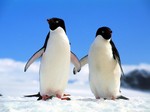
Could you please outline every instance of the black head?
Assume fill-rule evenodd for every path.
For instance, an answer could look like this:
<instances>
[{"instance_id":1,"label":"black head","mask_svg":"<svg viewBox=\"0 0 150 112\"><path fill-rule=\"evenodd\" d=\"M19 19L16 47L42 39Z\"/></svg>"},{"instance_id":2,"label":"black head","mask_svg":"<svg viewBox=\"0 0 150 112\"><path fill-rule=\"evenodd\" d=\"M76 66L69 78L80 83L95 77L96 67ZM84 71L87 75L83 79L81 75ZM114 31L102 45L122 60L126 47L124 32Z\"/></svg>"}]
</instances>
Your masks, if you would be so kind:
<instances>
[{"instance_id":1,"label":"black head","mask_svg":"<svg viewBox=\"0 0 150 112\"><path fill-rule=\"evenodd\" d=\"M96 33L96 37L99 35L101 35L104 39L109 40L111 38L112 32L110 28L108 27L102 27L98 29Z\"/></svg>"},{"instance_id":2,"label":"black head","mask_svg":"<svg viewBox=\"0 0 150 112\"><path fill-rule=\"evenodd\" d=\"M57 29L59 27L63 28L66 33L65 25L64 21L62 19L56 18L50 18L52 19L47 19L47 20L49 24L50 29L53 30Z\"/></svg>"}]
</instances>

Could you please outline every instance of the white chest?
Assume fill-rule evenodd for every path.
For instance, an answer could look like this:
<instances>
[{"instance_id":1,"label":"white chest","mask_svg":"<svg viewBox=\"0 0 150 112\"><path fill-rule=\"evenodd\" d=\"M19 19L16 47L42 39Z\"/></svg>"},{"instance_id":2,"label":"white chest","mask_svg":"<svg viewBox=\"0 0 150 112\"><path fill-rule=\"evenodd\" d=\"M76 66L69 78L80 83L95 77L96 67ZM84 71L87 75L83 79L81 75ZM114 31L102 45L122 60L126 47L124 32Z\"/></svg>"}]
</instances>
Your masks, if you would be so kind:
<instances>
[{"instance_id":1,"label":"white chest","mask_svg":"<svg viewBox=\"0 0 150 112\"><path fill-rule=\"evenodd\" d=\"M104 39L100 36L98 37L97 37L91 46L90 50L89 51L88 59L89 67L89 77L91 89L95 96L98 97L108 97L115 96L118 94L120 85L120 81L121 71L119 65L116 60L114 60L112 52L112 49L110 44L109 41L108 41Z\"/></svg>"},{"instance_id":2,"label":"white chest","mask_svg":"<svg viewBox=\"0 0 150 112\"><path fill-rule=\"evenodd\" d=\"M50 35L45 52L43 54L40 67L40 84L41 94L55 94L56 90L57 91L63 92L68 80L69 73L70 61L70 48L69 41L65 33L65 31L64 33L60 27L60 29L58 28L57 30L53 31L50 32Z\"/></svg>"},{"instance_id":3,"label":"white chest","mask_svg":"<svg viewBox=\"0 0 150 112\"><path fill-rule=\"evenodd\" d=\"M115 62L113 58L112 49L110 44L109 41L106 40L101 37L97 37L91 46L89 53L89 64L90 68L98 70L100 72L108 72L112 70L116 62Z\"/></svg>"}]
</instances>

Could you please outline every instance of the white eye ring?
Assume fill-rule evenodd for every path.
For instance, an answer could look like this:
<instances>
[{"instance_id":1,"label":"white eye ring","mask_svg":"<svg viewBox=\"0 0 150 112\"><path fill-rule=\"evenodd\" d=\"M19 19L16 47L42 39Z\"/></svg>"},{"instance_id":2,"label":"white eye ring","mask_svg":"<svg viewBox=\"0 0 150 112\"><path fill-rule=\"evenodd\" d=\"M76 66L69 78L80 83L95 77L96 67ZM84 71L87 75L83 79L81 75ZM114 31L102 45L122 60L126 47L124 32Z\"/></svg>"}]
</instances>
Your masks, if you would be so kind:
<instances>
[{"instance_id":1,"label":"white eye ring","mask_svg":"<svg viewBox=\"0 0 150 112\"><path fill-rule=\"evenodd\" d=\"M103 34L105 31L102 31Z\"/></svg>"},{"instance_id":2,"label":"white eye ring","mask_svg":"<svg viewBox=\"0 0 150 112\"><path fill-rule=\"evenodd\" d=\"M59 23L59 21L56 21L56 23Z\"/></svg>"}]
</instances>

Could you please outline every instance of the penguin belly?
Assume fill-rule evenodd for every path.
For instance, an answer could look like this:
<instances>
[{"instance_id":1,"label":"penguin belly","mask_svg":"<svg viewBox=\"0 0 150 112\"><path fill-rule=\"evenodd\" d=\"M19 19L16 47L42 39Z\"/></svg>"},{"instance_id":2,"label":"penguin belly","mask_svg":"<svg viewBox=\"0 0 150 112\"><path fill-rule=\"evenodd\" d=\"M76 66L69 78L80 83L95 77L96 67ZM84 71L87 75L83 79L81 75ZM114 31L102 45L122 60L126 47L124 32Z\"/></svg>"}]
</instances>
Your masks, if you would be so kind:
<instances>
[{"instance_id":1,"label":"penguin belly","mask_svg":"<svg viewBox=\"0 0 150 112\"><path fill-rule=\"evenodd\" d=\"M107 41L103 40L102 39L97 37L91 47L89 52L89 56L88 60L89 64L89 79L91 90L97 99L98 98L115 98L119 95L120 83L121 72L120 67L116 60L114 60L111 49L111 46Z\"/></svg>"},{"instance_id":2,"label":"penguin belly","mask_svg":"<svg viewBox=\"0 0 150 112\"><path fill-rule=\"evenodd\" d=\"M66 36L58 35L54 34L56 35L50 34L53 35L49 38L46 50L43 54L41 61L40 70L40 94L43 95L41 96L46 95L50 96L55 95L53 96L57 95L62 96L63 92L67 85L69 75L70 61L70 47L68 39Z\"/></svg>"}]
</instances>

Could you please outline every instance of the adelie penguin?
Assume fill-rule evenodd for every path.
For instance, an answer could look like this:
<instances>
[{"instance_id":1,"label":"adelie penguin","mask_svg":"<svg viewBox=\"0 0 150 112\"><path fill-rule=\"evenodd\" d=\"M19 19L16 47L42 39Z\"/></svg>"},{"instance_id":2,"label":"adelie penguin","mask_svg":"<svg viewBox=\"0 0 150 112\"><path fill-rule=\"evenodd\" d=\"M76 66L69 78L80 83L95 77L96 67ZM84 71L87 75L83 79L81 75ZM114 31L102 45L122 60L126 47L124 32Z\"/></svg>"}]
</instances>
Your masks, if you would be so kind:
<instances>
[{"instance_id":1,"label":"adelie penguin","mask_svg":"<svg viewBox=\"0 0 150 112\"><path fill-rule=\"evenodd\" d=\"M65 24L63 20L58 18L50 18L52 19L47 19L49 26L50 30L48 34L47 35L45 42L42 48L35 53L29 60L25 66L24 71L26 71L31 64L38 58L41 57L40 70L39 69L40 79L40 92L36 95L28 95L31 96L37 96L39 97L38 100L43 99L41 100L46 100L53 97L54 96L60 99L65 100L69 100L69 98L67 97L65 97L64 91L67 85L69 75L70 65L70 61L73 63L76 69L76 72L79 72L81 68L80 63L78 59L74 53L70 51L70 45L66 32Z\"/></svg>"},{"instance_id":2,"label":"adelie penguin","mask_svg":"<svg viewBox=\"0 0 150 112\"><path fill-rule=\"evenodd\" d=\"M128 100L129 99L121 95L120 88L120 82L121 76L123 73L123 69L122 69L120 57L118 51L115 46L114 42L113 42L111 37L112 35L112 31L110 28L106 27L102 27L98 29L96 33L96 37L89 50L89 51L88 55L87 55L80 60L81 66L81 67L88 63L89 67L89 81L91 90L94 95L96 99L104 98L105 99L113 99L111 100L120 99L124 99ZM73 72L76 74L76 69L75 67Z\"/></svg>"}]
</instances>

